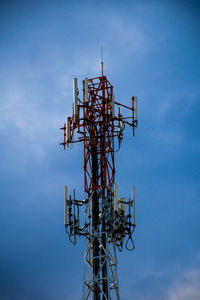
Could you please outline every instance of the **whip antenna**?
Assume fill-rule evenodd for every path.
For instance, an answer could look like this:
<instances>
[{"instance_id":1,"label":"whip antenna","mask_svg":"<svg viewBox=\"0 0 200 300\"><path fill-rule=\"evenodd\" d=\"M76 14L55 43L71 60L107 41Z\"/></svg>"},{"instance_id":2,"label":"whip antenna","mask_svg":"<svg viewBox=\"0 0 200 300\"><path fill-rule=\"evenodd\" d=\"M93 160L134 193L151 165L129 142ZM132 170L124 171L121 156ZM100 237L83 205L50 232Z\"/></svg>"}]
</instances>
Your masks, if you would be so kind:
<instances>
[{"instance_id":1,"label":"whip antenna","mask_svg":"<svg viewBox=\"0 0 200 300\"><path fill-rule=\"evenodd\" d=\"M102 77L103 75L103 46L101 46L101 67Z\"/></svg>"}]
</instances>

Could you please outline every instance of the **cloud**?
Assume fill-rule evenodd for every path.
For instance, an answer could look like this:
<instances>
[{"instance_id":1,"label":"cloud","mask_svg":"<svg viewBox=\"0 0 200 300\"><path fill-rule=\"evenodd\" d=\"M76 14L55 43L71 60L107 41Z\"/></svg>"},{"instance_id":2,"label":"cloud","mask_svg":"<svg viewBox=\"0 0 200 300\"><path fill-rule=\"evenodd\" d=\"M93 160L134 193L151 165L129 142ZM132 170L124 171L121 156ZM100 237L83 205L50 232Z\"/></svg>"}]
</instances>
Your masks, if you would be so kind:
<instances>
[{"instance_id":1,"label":"cloud","mask_svg":"<svg viewBox=\"0 0 200 300\"><path fill-rule=\"evenodd\" d=\"M27 65L26 61L21 60L20 63L21 66L12 66L8 64L9 68L6 73L4 79L1 83L2 87L0 93L1 100L0 113L0 133L7 132L13 137L18 136L18 140L22 140L33 145L48 145L54 143L57 135L58 139L58 130L64 122L64 116L68 109L70 111L71 106L66 103L70 100L67 96L71 87L66 77L69 78L70 72L66 73L65 78L65 86L59 82L61 75L51 84L53 78L47 74L48 67L45 73L43 71L44 65L39 75L37 68L31 68L31 63ZM4 77L2 73L0 77Z\"/></svg>"},{"instance_id":2,"label":"cloud","mask_svg":"<svg viewBox=\"0 0 200 300\"><path fill-rule=\"evenodd\" d=\"M9 295L11 289L18 294L18 299L39 299L31 288L36 286L36 294L42 292L40 298L47 299L79 298L71 284L77 285L77 281L71 270L83 276L74 248L69 255L69 245L61 247L63 240L63 184L68 184L70 191L75 185L78 197L83 195L83 155L81 146L75 145L73 151L63 151L59 144L63 138L63 132L58 131L72 111L72 77L78 77L80 91L82 78L100 75L100 45L104 46L105 73L117 89L116 95L122 102L129 98L133 88L139 99L139 127L133 144L127 134L116 162L117 176L124 176L119 181L122 189L136 181L138 196L138 246L140 254L133 268L134 276L128 276L127 264L131 266L130 261L124 265L126 269L120 280L121 298L128 299L147 300L195 300L199 298L199 271L198 267L185 271L174 271L174 263L180 255L180 264L184 264L191 252L191 247L198 247L198 185L196 185L197 154L199 109L199 103L196 66L197 57L192 49L198 49L188 36L188 47L184 52L182 48L185 44L184 23L177 23L181 16L174 14L174 18L169 9L166 14L165 5L151 3L135 4L130 2L125 5L120 1L102 4L101 8L93 2L70 4L63 0L61 4L37 6L33 0L35 9L20 10L18 5L13 18L8 9L1 37L0 104L1 171L2 195L2 243L8 258L12 265L28 252L31 263L22 260L19 267L27 266L26 273L6 274L5 279L5 295ZM155 271L150 262L152 253L156 253L155 262L162 264L161 271ZM32 266L36 261L40 266L32 275ZM53 280L39 281L45 277L46 271ZM13 253L13 263L10 259L9 248ZM30 290L21 291L26 285L30 285ZM147 241L151 243L145 253ZM11 221L7 222L7 215L11 216ZM65 255L70 259L62 261ZM65 276L71 280L62 281ZM168 224L169 213L172 219ZM121 290L121 283L124 279L124 285ZM193 103L194 93L197 101ZM196 169L191 168L193 162ZM188 62L189 68L184 62Z\"/></svg>"},{"instance_id":3,"label":"cloud","mask_svg":"<svg viewBox=\"0 0 200 300\"><path fill-rule=\"evenodd\" d=\"M137 300L200 300L200 270L198 267L194 268L187 268L187 265L185 270L181 269L177 270L176 268L167 271L165 270L159 271L144 273L144 271L141 278L135 281L132 289L132 293ZM127 293L124 293L121 295L123 300L131 300L133 296L128 295L129 289L127 289Z\"/></svg>"},{"instance_id":4,"label":"cloud","mask_svg":"<svg viewBox=\"0 0 200 300\"><path fill-rule=\"evenodd\" d=\"M194 270L187 271L178 279L177 280L169 289L166 299L171 300L187 300L191 299L192 300L196 300L200 299L200 270L198 269L192 269Z\"/></svg>"}]
</instances>

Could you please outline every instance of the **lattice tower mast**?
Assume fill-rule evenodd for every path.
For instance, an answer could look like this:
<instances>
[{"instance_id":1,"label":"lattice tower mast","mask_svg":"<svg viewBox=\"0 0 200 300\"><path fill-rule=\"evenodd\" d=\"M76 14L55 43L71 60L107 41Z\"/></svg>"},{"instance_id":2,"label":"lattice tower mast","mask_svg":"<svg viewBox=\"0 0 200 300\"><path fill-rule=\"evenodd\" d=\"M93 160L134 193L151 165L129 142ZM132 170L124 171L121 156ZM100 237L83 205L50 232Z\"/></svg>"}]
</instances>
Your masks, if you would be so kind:
<instances>
[{"instance_id":1,"label":"lattice tower mast","mask_svg":"<svg viewBox=\"0 0 200 300\"><path fill-rule=\"evenodd\" d=\"M116 246L121 251L124 244L128 250L134 250L134 245L132 235L135 228L135 191L134 186L132 198L127 200L123 197L118 200L117 184L115 182L115 168L114 153L119 149L123 136L125 125L132 127L133 135L138 123L137 116L137 97L132 97L131 107L126 106L115 101L113 93L113 87L103 73L103 60L101 63L101 76L83 80L83 99L79 99L79 91L76 77L73 81L73 110L72 117L67 118L63 128L64 132L64 142L60 144L63 145L64 149L74 143L80 142L84 143L84 180L85 200L76 200L74 188L73 195L68 197L67 192L67 188L65 185L65 203L64 222L67 233L71 242L75 244L77 240L75 236L85 236L87 240L87 245L84 256L85 264L83 299L103 300L110 299L120 299L117 272L117 267ZM85 219L85 221L81 227L80 223L80 212L83 207ZM121 109L128 111L128 116L122 116ZM113 144L116 138L118 141L117 145ZM116 106L118 110L117 116L115 113ZM132 247L127 247L130 242Z\"/></svg>"}]
</instances>

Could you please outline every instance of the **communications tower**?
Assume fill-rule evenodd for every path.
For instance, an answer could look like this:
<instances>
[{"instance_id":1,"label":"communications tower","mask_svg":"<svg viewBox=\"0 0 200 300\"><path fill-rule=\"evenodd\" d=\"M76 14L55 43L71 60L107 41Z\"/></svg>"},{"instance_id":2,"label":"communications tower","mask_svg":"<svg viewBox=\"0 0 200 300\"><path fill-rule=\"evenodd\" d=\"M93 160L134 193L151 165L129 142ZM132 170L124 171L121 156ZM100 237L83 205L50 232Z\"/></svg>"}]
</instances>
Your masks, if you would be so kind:
<instances>
[{"instance_id":1,"label":"communications tower","mask_svg":"<svg viewBox=\"0 0 200 300\"><path fill-rule=\"evenodd\" d=\"M132 235L135 228L135 187L132 188L132 198L126 199L124 197L118 198L118 190L115 181L115 152L119 150L121 142L123 138L123 132L126 125L130 126L132 129L133 136L138 123L137 114L137 97L132 97L130 107L116 101L113 92L113 87L106 77L103 72L103 60L101 63L101 76L83 80L83 94L81 99L79 92L77 78L73 78L73 103L72 116L67 118L65 125L60 129L64 130L64 141L60 144L65 147L75 143L84 143L84 186L85 198L82 200L76 198L75 191L68 197L68 189L65 185L64 206L64 225L70 241L75 245L77 241L77 236L84 236L87 240L87 244L84 257L85 264L84 279L83 300L89 299L100 300L120 299L117 271L117 264L116 249L122 252L123 244L129 250L134 250L134 245Z\"/></svg>"}]
</instances>

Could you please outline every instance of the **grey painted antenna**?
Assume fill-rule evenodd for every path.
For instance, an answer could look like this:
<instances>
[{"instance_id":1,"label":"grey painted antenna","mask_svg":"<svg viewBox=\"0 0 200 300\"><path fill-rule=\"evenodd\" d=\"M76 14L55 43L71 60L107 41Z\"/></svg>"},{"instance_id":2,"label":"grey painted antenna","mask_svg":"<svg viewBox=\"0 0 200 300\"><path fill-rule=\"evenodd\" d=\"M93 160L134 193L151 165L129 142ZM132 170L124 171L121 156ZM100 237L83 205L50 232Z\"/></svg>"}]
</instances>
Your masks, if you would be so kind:
<instances>
[{"instance_id":1,"label":"grey painted antenna","mask_svg":"<svg viewBox=\"0 0 200 300\"><path fill-rule=\"evenodd\" d=\"M78 113L78 87L77 78L73 78L73 111L74 115L77 115Z\"/></svg>"}]
</instances>

